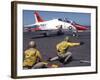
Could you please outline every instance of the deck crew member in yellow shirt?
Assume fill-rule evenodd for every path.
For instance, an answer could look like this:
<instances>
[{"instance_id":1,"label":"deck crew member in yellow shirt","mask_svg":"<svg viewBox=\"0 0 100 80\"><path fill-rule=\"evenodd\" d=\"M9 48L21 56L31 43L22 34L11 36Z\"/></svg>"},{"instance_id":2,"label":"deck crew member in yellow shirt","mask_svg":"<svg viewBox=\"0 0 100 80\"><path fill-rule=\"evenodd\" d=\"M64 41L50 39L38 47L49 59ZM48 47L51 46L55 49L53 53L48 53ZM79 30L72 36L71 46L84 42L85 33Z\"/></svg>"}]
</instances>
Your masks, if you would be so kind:
<instances>
[{"instance_id":1,"label":"deck crew member in yellow shirt","mask_svg":"<svg viewBox=\"0 0 100 80\"><path fill-rule=\"evenodd\" d=\"M40 52L36 47L36 43L34 41L30 41L28 47L29 48L25 50L24 54L24 58L23 65L24 69L30 69L35 68L33 69L40 68L49 68L49 67L53 68L57 68L59 66L55 64L51 64L46 61L44 61L40 53Z\"/></svg>"},{"instance_id":2,"label":"deck crew member in yellow shirt","mask_svg":"<svg viewBox=\"0 0 100 80\"><path fill-rule=\"evenodd\" d=\"M38 68L43 66L45 64L40 64L41 61L42 63L43 59L39 51L36 47L36 43L34 41L30 41L28 47L29 48L25 50L24 55L23 67L26 68Z\"/></svg>"},{"instance_id":3,"label":"deck crew member in yellow shirt","mask_svg":"<svg viewBox=\"0 0 100 80\"><path fill-rule=\"evenodd\" d=\"M85 43L83 42L76 43L72 42L69 41L69 37L66 37L65 39L56 45L57 52L57 56L53 58L49 59L49 61L53 61L58 60L63 61L63 63L67 63L70 58L72 57L72 53L67 51L69 50L68 49L75 46L79 46Z\"/></svg>"}]
</instances>

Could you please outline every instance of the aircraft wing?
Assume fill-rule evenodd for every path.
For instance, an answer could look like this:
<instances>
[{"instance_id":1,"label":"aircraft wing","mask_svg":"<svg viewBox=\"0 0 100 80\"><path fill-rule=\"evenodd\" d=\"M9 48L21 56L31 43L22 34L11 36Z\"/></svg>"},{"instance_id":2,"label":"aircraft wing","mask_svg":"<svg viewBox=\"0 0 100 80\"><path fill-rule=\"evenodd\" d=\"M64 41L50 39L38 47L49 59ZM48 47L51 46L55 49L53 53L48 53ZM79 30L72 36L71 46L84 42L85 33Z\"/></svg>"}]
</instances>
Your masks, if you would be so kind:
<instances>
[{"instance_id":1,"label":"aircraft wing","mask_svg":"<svg viewBox=\"0 0 100 80\"><path fill-rule=\"evenodd\" d=\"M36 25L33 24L29 24L31 25L24 25L24 27L34 27Z\"/></svg>"}]
</instances>

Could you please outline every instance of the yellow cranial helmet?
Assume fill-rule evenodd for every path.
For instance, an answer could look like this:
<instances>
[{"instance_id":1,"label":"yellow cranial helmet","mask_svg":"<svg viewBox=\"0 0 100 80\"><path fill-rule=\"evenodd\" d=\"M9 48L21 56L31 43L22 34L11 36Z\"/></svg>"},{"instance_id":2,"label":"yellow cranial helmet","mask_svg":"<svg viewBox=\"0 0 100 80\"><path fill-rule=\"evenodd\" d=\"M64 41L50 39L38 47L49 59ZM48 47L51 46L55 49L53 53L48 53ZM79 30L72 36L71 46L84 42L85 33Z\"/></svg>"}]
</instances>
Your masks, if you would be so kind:
<instances>
[{"instance_id":1,"label":"yellow cranial helmet","mask_svg":"<svg viewBox=\"0 0 100 80\"><path fill-rule=\"evenodd\" d=\"M70 40L69 39L69 37L67 36L63 39L66 41Z\"/></svg>"},{"instance_id":2,"label":"yellow cranial helmet","mask_svg":"<svg viewBox=\"0 0 100 80\"><path fill-rule=\"evenodd\" d=\"M33 47L32 48L36 47L36 45L35 41L30 41L29 43L29 47Z\"/></svg>"}]
</instances>

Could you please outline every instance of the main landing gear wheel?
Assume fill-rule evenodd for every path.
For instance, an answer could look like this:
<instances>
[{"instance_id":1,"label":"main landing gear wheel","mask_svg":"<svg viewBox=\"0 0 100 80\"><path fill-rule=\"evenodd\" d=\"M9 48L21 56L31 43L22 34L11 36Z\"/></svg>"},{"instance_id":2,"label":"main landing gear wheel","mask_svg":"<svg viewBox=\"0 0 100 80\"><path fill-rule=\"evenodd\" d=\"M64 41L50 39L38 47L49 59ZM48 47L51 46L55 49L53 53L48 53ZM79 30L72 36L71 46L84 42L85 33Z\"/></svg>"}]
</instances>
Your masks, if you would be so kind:
<instances>
[{"instance_id":1,"label":"main landing gear wheel","mask_svg":"<svg viewBox=\"0 0 100 80\"><path fill-rule=\"evenodd\" d=\"M49 35L48 31L47 33L44 33L45 38L46 37L50 36Z\"/></svg>"}]
</instances>

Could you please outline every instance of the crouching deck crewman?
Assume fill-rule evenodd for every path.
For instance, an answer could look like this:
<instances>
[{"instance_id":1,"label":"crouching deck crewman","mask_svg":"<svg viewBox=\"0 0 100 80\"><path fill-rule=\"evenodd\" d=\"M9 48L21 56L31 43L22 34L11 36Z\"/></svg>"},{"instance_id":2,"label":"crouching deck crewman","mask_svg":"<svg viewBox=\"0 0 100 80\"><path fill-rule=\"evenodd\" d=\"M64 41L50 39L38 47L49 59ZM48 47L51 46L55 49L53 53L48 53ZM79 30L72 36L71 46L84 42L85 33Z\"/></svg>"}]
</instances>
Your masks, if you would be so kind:
<instances>
[{"instance_id":1,"label":"crouching deck crewman","mask_svg":"<svg viewBox=\"0 0 100 80\"><path fill-rule=\"evenodd\" d=\"M48 62L43 60L42 56L41 56L40 52L36 47L36 43L34 41L30 41L28 47L29 48L25 50L24 54L24 58L23 65L24 69L30 69L35 68L33 69L40 68L56 68L59 66L55 64L51 64Z\"/></svg>"},{"instance_id":2,"label":"crouching deck crewman","mask_svg":"<svg viewBox=\"0 0 100 80\"><path fill-rule=\"evenodd\" d=\"M23 67L26 68L30 69L31 68L39 68L43 66L44 65L39 63L43 62L43 59L40 53L40 52L36 47L36 43L34 41L30 41L28 47L29 48L25 50L24 55Z\"/></svg>"},{"instance_id":3,"label":"crouching deck crewman","mask_svg":"<svg viewBox=\"0 0 100 80\"><path fill-rule=\"evenodd\" d=\"M57 55L57 56L50 59L49 60L49 61L53 61L58 60L63 62L61 63L67 63L70 58L71 60L72 54L72 53L68 51L68 49L75 46L79 46L83 44L84 44L84 42L80 42L74 43L76 42L71 42L69 41L69 37L66 37L65 39L56 45Z\"/></svg>"}]
</instances>

